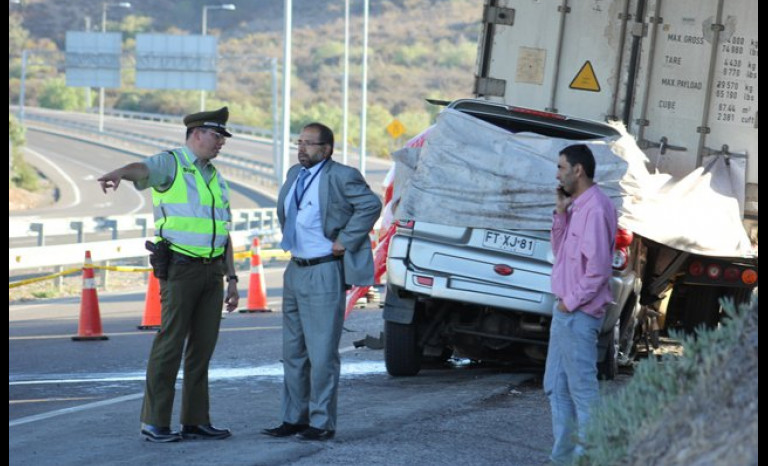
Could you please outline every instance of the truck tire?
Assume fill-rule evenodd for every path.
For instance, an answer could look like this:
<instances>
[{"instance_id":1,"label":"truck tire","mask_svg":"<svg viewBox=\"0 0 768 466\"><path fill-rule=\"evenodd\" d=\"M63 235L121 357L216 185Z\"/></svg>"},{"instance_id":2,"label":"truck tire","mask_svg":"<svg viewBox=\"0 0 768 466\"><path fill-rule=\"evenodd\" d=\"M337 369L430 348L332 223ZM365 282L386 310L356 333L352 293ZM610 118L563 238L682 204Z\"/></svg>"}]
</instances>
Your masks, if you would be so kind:
<instances>
[{"instance_id":1,"label":"truck tire","mask_svg":"<svg viewBox=\"0 0 768 466\"><path fill-rule=\"evenodd\" d=\"M387 321L385 321L385 364L388 373L393 376L414 376L421 370L421 352L417 345L417 329L415 323L407 324L403 324Z\"/></svg>"},{"instance_id":2,"label":"truck tire","mask_svg":"<svg viewBox=\"0 0 768 466\"><path fill-rule=\"evenodd\" d=\"M598 362L598 380L614 380L618 372L619 333L620 329L619 322L617 322L610 334L605 356L602 362Z\"/></svg>"}]
</instances>

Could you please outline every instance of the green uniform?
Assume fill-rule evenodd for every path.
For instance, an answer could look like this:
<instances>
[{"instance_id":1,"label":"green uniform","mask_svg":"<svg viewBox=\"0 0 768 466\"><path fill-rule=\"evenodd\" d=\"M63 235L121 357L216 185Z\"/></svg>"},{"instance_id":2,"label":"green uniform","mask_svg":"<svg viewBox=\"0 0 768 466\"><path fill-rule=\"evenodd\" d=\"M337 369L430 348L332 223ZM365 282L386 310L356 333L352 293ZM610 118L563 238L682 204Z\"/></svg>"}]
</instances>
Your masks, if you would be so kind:
<instances>
[{"instance_id":1,"label":"green uniform","mask_svg":"<svg viewBox=\"0 0 768 466\"><path fill-rule=\"evenodd\" d=\"M140 189L152 186L156 235L171 242L172 256L167 279L160 281L161 295L161 328L155 337L147 368L146 387L141 417L142 422L162 427L170 426L176 380L182 356L184 352L184 377L180 420L183 425L209 424L208 366L217 341L224 293L222 279L226 272L225 249L228 236L228 224L231 220L228 186L210 163L199 161L186 146L168 153L159 154L145 161L150 173L149 179L135 185Z\"/></svg>"}]
</instances>

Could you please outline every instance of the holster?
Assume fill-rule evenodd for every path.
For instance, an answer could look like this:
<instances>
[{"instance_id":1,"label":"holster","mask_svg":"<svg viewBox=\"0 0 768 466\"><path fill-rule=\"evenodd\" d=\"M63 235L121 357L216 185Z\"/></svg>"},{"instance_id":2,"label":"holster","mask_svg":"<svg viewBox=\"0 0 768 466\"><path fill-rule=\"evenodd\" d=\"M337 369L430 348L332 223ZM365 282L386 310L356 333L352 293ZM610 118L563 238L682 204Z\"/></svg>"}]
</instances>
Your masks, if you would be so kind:
<instances>
[{"instance_id":1,"label":"holster","mask_svg":"<svg viewBox=\"0 0 768 466\"><path fill-rule=\"evenodd\" d=\"M155 277L163 280L168 278L168 272L172 253L169 242L165 240L162 240L156 243L150 241L146 241L145 246L151 253L149 258Z\"/></svg>"}]
</instances>

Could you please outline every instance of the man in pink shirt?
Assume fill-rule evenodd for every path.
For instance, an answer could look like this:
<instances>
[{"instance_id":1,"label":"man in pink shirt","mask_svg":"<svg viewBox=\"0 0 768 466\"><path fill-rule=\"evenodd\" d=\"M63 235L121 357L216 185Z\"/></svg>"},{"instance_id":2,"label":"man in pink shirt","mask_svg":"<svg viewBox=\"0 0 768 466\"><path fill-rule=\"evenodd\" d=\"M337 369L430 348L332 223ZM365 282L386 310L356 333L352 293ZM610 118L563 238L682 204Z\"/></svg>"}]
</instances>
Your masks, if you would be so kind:
<instances>
[{"instance_id":1,"label":"man in pink shirt","mask_svg":"<svg viewBox=\"0 0 768 466\"><path fill-rule=\"evenodd\" d=\"M616 210L611 201L594 182L595 162L593 154L585 144L568 146L560 153L557 172L558 188L551 238L552 249L555 257L551 280L553 293L557 298L551 324L549 345L544 380L544 390L551 404L554 442L551 458L555 464L570 463L582 453L581 443L591 408L599 398L597 375L597 341L605 313L605 307L612 299L610 280L612 273L612 255L617 226Z\"/></svg>"}]
</instances>

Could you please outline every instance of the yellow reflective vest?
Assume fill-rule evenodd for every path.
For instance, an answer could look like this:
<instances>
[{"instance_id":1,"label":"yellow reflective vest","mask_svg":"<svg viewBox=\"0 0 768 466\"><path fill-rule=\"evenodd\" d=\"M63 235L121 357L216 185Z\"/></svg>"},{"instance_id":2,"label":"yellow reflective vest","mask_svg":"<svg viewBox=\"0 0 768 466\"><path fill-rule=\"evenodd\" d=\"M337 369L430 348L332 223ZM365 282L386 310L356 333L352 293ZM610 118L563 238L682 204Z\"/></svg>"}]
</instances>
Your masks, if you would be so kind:
<instances>
[{"instance_id":1,"label":"yellow reflective vest","mask_svg":"<svg viewBox=\"0 0 768 466\"><path fill-rule=\"evenodd\" d=\"M229 189L226 181L220 178L215 170L211 180L206 184L202 175L194 164L195 157L190 157L185 148L170 151L176 162L176 172L171 187L164 191L152 190L153 207L156 236L169 241L171 249L188 256L212 258L223 255L228 237L228 224L230 220L229 201Z\"/></svg>"}]
</instances>

